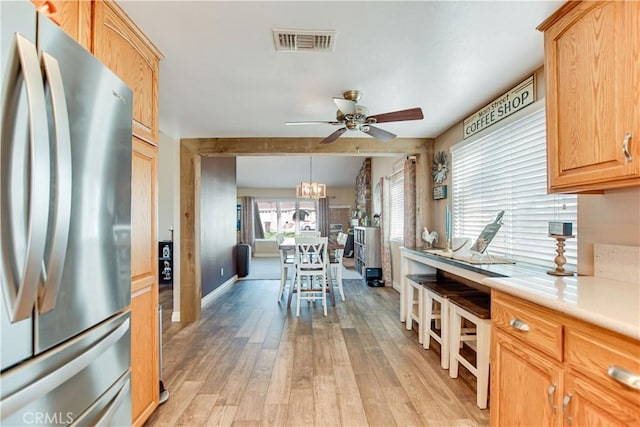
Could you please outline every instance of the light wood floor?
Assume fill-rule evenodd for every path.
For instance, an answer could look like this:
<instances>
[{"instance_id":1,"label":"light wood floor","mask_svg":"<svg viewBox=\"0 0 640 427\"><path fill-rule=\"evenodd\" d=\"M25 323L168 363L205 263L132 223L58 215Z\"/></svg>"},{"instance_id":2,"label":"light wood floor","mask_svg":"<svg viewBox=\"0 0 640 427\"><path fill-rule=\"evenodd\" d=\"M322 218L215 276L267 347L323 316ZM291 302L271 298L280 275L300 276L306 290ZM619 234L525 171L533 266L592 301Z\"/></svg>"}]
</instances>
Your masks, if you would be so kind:
<instances>
[{"instance_id":1,"label":"light wood floor","mask_svg":"<svg viewBox=\"0 0 640 427\"><path fill-rule=\"evenodd\" d=\"M448 371L440 369L438 346L432 339L432 350L425 351L417 342L416 331L406 331L399 319L399 294L391 288L369 288L360 280L345 281L346 302L338 300L325 319L319 301L312 304L304 302L299 319L286 308L286 297L281 304L276 302L279 282L271 280L249 280L239 282L203 309L202 320L191 324L170 323L171 289L162 286L160 298L164 310L163 335L163 381L170 394L169 400L158 408L147 422L147 426L172 425L198 426L209 425L240 426L423 426L471 426L488 425L489 410L479 410L475 404L475 379L461 366L461 378L449 379Z\"/></svg>"}]
</instances>

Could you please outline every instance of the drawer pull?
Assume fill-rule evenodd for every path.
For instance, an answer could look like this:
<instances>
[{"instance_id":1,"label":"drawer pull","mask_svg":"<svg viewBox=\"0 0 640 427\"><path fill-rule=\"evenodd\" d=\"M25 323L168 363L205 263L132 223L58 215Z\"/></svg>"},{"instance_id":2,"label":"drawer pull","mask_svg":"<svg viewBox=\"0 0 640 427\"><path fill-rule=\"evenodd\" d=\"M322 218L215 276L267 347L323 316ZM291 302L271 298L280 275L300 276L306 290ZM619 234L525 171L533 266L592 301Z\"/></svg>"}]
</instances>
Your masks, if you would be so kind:
<instances>
[{"instance_id":1,"label":"drawer pull","mask_svg":"<svg viewBox=\"0 0 640 427\"><path fill-rule=\"evenodd\" d=\"M569 393L564 396L563 401L563 413L567 425L571 425L572 423L572 418L569 416L568 411L568 406L572 397L572 393Z\"/></svg>"},{"instance_id":2,"label":"drawer pull","mask_svg":"<svg viewBox=\"0 0 640 427\"><path fill-rule=\"evenodd\" d=\"M623 368L618 366L613 365L609 367L607 372L609 376L618 382L626 386L636 390L640 390L640 375L634 374L627 370Z\"/></svg>"},{"instance_id":3,"label":"drawer pull","mask_svg":"<svg viewBox=\"0 0 640 427\"><path fill-rule=\"evenodd\" d=\"M632 132L629 132L624 135L622 150L625 157L625 163L627 163L633 160L633 158L629 151L629 144L631 140L632 136Z\"/></svg>"},{"instance_id":4,"label":"drawer pull","mask_svg":"<svg viewBox=\"0 0 640 427\"><path fill-rule=\"evenodd\" d=\"M553 404L553 396L556 390L556 386L557 385L553 384L548 388L547 394L549 406L551 407L552 413L553 414L557 413L556 412L556 408Z\"/></svg>"},{"instance_id":5,"label":"drawer pull","mask_svg":"<svg viewBox=\"0 0 640 427\"><path fill-rule=\"evenodd\" d=\"M517 319L512 319L509 323L512 327L518 330L525 332L529 332L530 330L529 325L523 321L519 319L515 318Z\"/></svg>"}]
</instances>

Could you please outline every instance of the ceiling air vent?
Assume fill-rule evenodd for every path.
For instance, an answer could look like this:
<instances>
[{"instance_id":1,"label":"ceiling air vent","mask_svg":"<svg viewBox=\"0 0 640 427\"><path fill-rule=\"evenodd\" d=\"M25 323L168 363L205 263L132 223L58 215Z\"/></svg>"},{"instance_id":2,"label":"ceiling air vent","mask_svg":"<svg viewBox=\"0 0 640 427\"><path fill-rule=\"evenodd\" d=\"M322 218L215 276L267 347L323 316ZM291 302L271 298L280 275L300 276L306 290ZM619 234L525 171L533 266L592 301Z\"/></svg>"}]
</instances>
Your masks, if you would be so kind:
<instances>
[{"instance_id":1,"label":"ceiling air vent","mask_svg":"<svg viewBox=\"0 0 640 427\"><path fill-rule=\"evenodd\" d=\"M279 51L300 52L305 51L315 52L324 51L334 51L335 31L294 30L272 29L276 50Z\"/></svg>"}]
</instances>

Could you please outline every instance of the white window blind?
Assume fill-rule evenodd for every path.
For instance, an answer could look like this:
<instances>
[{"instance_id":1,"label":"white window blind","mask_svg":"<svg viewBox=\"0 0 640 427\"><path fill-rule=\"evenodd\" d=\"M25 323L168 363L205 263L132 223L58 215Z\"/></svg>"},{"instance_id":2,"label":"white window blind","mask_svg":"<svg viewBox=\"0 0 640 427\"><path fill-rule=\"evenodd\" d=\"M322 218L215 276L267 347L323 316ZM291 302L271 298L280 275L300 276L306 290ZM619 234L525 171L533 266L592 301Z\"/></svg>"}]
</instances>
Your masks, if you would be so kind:
<instances>
[{"instance_id":1,"label":"white window blind","mask_svg":"<svg viewBox=\"0 0 640 427\"><path fill-rule=\"evenodd\" d=\"M548 237L548 221L572 222L574 232L577 236L577 197L573 195L547 195L545 110L541 109L510 124L487 136L466 144L459 144L452 148L452 200L453 236L458 237L468 237L474 241L487 223L491 222L500 210L505 210L502 227L488 248L489 253L522 262L553 268L557 240ZM566 266L575 269L577 258L576 239L568 239L565 249Z\"/></svg>"},{"instance_id":2,"label":"white window blind","mask_svg":"<svg viewBox=\"0 0 640 427\"><path fill-rule=\"evenodd\" d=\"M404 232L404 176L403 171L400 171L391 176L390 185L390 202L391 206L390 227L390 239L402 241Z\"/></svg>"}]
</instances>

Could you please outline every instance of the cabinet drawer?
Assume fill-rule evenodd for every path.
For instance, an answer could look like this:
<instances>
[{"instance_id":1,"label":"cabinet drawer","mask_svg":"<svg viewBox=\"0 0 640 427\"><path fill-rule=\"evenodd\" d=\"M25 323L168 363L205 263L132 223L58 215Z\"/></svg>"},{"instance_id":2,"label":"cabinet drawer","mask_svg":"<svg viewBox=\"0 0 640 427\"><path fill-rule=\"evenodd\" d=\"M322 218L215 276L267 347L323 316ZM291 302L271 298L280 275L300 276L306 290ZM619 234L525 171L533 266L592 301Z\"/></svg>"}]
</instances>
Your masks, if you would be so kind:
<instances>
[{"instance_id":1,"label":"cabinet drawer","mask_svg":"<svg viewBox=\"0 0 640 427\"><path fill-rule=\"evenodd\" d=\"M576 327L567 326L565 332L565 351L566 365L577 373L584 375L596 381L610 390L640 405L640 390L624 385L609 375L608 370L614 365L636 376L640 376L640 343L635 340L613 334L588 325L583 324ZM640 387L640 381L636 377L638 387Z\"/></svg>"},{"instance_id":2,"label":"cabinet drawer","mask_svg":"<svg viewBox=\"0 0 640 427\"><path fill-rule=\"evenodd\" d=\"M514 337L551 356L557 360L562 362L563 350L563 328L560 319L550 311L514 297L495 291L492 295L492 321L494 325Z\"/></svg>"}]
</instances>

